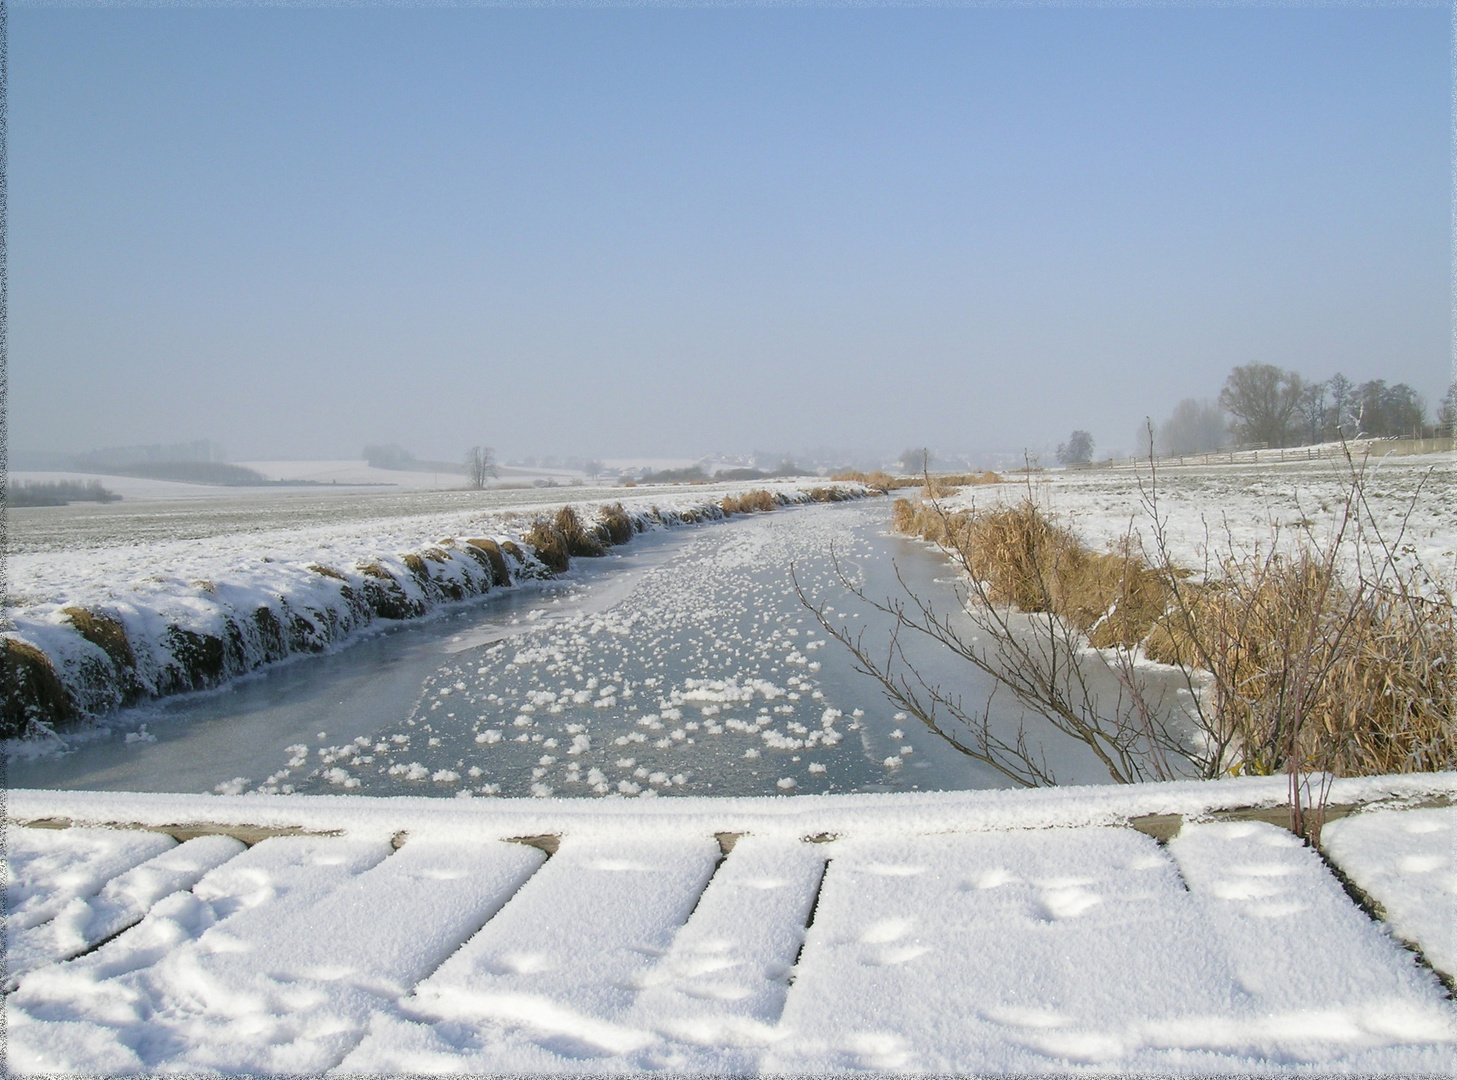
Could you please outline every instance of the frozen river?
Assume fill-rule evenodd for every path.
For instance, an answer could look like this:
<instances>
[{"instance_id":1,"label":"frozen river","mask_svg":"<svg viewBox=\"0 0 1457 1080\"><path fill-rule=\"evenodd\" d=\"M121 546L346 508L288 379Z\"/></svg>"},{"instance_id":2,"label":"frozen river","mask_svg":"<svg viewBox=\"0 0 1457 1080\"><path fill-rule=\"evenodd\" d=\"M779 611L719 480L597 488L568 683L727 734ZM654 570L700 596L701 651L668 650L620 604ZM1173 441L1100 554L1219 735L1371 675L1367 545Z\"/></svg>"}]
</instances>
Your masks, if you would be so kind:
<instances>
[{"instance_id":1,"label":"frozen river","mask_svg":"<svg viewBox=\"0 0 1457 1080\"><path fill-rule=\"evenodd\" d=\"M125 711L93 737L76 739L68 752L10 763L11 786L156 791L540 796L761 795L996 787L1006 781L887 706L877 684L852 668L849 658L802 606L793 589L792 569L811 596L828 599L837 617L883 637L886 628L846 599L829 561L832 549L874 596L894 592L896 564L915 589L953 606L948 563L923 544L887 534L884 500L813 506L640 536L601 560L578 560L569 576L536 588L500 593L425 623L380 633L334 654L277 665L224 688ZM918 661L973 702L989 691L930 652ZM1074 752L1060 754L1062 782L1100 782L1107 777Z\"/></svg>"}]
</instances>

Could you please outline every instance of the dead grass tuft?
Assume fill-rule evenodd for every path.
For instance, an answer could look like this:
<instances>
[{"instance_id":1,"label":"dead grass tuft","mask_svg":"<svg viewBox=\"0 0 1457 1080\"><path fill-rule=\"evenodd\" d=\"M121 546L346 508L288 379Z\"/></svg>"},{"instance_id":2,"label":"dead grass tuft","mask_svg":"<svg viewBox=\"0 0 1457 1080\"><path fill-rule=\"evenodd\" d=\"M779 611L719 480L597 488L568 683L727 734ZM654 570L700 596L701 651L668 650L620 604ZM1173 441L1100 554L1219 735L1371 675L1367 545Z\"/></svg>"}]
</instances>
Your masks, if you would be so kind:
<instances>
[{"instance_id":1,"label":"dead grass tuft","mask_svg":"<svg viewBox=\"0 0 1457 1080\"><path fill-rule=\"evenodd\" d=\"M411 599L393 575L378 562L357 563L357 567L364 579L361 586L364 604L376 617L401 620L415 617L423 613L425 606L423 602Z\"/></svg>"},{"instance_id":2,"label":"dead grass tuft","mask_svg":"<svg viewBox=\"0 0 1457 1080\"><path fill-rule=\"evenodd\" d=\"M467 552L487 569L491 575L491 583L498 588L510 584L509 572L500 546L493 540L481 538L465 540Z\"/></svg>"},{"instance_id":3,"label":"dead grass tuft","mask_svg":"<svg viewBox=\"0 0 1457 1080\"><path fill-rule=\"evenodd\" d=\"M726 495L719 505L726 515L737 513L767 512L775 509L781 504L774 494L763 488L735 495Z\"/></svg>"},{"instance_id":4,"label":"dead grass tuft","mask_svg":"<svg viewBox=\"0 0 1457 1080\"><path fill-rule=\"evenodd\" d=\"M36 724L70 721L78 713L75 704L45 653L26 642L9 637L0 639L0 687L0 738L18 738L31 734Z\"/></svg>"},{"instance_id":5,"label":"dead grass tuft","mask_svg":"<svg viewBox=\"0 0 1457 1080\"><path fill-rule=\"evenodd\" d=\"M213 635L200 633L171 624L163 635L163 645L169 658L163 669L161 681L165 692L173 692L204 689L220 682L225 673L226 651L222 639Z\"/></svg>"},{"instance_id":6,"label":"dead grass tuft","mask_svg":"<svg viewBox=\"0 0 1457 1080\"><path fill-rule=\"evenodd\" d=\"M603 508L599 514L598 521L605 530L610 544L615 546L627 543L633 537L635 530L633 521L620 502Z\"/></svg>"},{"instance_id":7,"label":"dead grass tuft","mask_svg":"<svg viewBox=\"0 0 1457 1080\"><path fill-rule=\"evenodd\" d=\"M103 651L116 667L118 672L135 671L136 658L128 640L123 626L117 619L80 607L72 606L61 609L61 614L67 618L83 638Z\"/></svg>"},{"instance_id":8,"label":"dead grass tuft","mask_svg":"<svg viewBox=\"0 0 1457 1080\"><path fill-rule=\"evenodd\" d=\"M831 479L838 481L857 482L884 493L909 488L921 488L928 497L939 498L952 494L960 487L1001 483L1000 474L990 471L978 473L946 474L933 475L928 489L925 476L893 476L881 470L876 470L870 473L852 470L834 474Z\"/></svg>"},{"instance_id":9,"label":"dead grass tuft","mask_svg":"<svg viewBox=\"0 0 1457 1080\"><path fill-rule=\"evenodd\" d=\"M563 573L571 566L566 539L552 520L540 519L534 523L531 529L525 534L524 539L531 547L542 564L553 573L558 574Z\"/></svg>"},{"instance_id":10,"label":"dead grass tuft","mask_svg":"<svg viewBox=\"0 0 1457 1080\"><path fill-rule=\"evenodd\" d=\"M573 557L599 557L606 553L604 545L594 532L585 526L574 507L567 505L558 510L553 523L565 542L567 554Z\"/></svg>"}]
</instances>

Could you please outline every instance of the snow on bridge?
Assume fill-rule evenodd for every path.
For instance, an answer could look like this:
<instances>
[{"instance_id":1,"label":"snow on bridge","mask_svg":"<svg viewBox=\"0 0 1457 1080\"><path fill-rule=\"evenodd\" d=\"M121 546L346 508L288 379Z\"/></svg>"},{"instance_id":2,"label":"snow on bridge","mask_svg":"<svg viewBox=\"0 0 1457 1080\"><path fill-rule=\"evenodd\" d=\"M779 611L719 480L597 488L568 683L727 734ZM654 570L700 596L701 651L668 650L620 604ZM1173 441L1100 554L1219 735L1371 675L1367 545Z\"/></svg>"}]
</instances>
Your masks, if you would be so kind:
<instances>
[{"instance_id":1,"label":"snow on bridge","mask_svg":"<svg viewBox=\"0 0 1457 1080\"><path fill-rule=\"evenodd\" d=\"M1457 1072L1457 1008L1447 990L1457 969L1457 773L1337 781L1332 801L1357 810L1327 825L1324 858L1269 821L1285 787L1280 779L1011 792L591 802L204 796L38 791L8 792L8 1068L15 1072L517 1073L930 1071Z\"/></svg>"}]
</instances>

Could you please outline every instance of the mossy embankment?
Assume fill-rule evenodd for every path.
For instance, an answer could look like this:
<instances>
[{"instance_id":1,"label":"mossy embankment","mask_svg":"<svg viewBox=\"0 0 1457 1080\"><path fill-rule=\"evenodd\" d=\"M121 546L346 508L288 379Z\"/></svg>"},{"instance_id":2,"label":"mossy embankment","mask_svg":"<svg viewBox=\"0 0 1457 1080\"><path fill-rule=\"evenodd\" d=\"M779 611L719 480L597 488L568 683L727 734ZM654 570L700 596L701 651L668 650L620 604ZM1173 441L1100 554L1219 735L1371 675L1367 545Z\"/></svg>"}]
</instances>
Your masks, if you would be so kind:
<instances>
[{"instance_id":1,"label":"mossy embankment","mask_svg":"<svg viewBox=\"0 0 1457 1080\"><path fill-rule=\"evenodd\" d=\"M280 587L276 578L268 589L243 581L197 581L184 594L119 596L112 603L64 605L37 619L17 613L17 629L0 637L0 738L26 738L145 700L209 688L284 658L329 650L372 623L418 619L441 607L566 572L575 558L594 558L645 530L709 521L801 503L840 501L874 494L862 486L833 485L804 490L752 491L670 508L605 506L589 516L571 506L525 520L507 518L507 531L492 536L448 537L409 552L360 557L347 565L300 561Z\"/></svg>"}]
</instances>

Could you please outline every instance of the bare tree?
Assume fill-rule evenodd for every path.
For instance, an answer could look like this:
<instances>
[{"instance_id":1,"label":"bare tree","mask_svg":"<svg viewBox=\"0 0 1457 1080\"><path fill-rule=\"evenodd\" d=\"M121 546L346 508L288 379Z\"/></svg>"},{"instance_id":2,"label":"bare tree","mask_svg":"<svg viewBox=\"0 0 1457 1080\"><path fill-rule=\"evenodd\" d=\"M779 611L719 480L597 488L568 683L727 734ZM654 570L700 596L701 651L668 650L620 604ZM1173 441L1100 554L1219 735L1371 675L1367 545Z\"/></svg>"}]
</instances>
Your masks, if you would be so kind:
<instances>
[{"instance_id":1,"label":"bare tree","mask_svg":"<svg viewBox=\"0 0 1457 1080\"><path fill-rule=\"evenodd\" d=\"M1326 382L1308 382L1302 389L1299 404L1299 414L1304 423L1301 440L1308 444L1320 443L1326 426L1328 409L1327 396L1329 388Z\"/></svg>"},{"instance_id":2,"label":"bare tree","mask_svg":"<svg viewBox=\"0 0 1457 1080\"><path fill-rule=\"evenodd\" d=\"M1299 408L1304 385L1300 374L1268 364L1253 363L1232 369L1219 396L1219 405L1235 417L1241 440L1247 443L1261 443L1275 447L1286 445L1290 437L1290 425Z\"/></svg>"},{"instance_id":3,"label":"bare tree","mask_svg":"<svg viewBox=\"0 0 1457 1080\"><path fill-rule=\"evenodd\" d=\"M1341 373L1337 372L1326 381L1330 398L1330 408L1328 412L1328 426L1324 436L1332 439L1341 438L1349 439L1355 437L1358 431L1358 424L1354 414L1355 406L1355 385Z\"/></svg>"},{"instance_id":4,"label":"bare tree","mask_svg":"<svg viewBox=\"0 0 1457 1080\"><path fill-rule=\"evenodd\" d=\"M1216 450L1223 446L1227 437L1227 423L1223 412L1216 403L1189 398L1179 402L1169 419L1159 426L1155 442L1159 454L1166 456L1179 456ZM1147 432L1141 431L1139 456L1148 457Z\"/></svg>"},{"instance_id":5,"label":"bare tree","mask_svg":"<svg viewBox=\"0 0 1457 1080\"><path fill-rule=\"evenodd\" d=\"M1090 433L1084 430L1074 430L1066 442L1058 445L1056 453L1059 462L1065 465L1088 464L1093 458L1094 440Z\"/></svg>"},{"instance_id":6,"label":"bare tree","mask_svg":"<svg viewBox=\"0 0 1457 1080\"><path fill-rule=\"evenodd\" d=\"M929 449L924 447L912 447L903 451L898 460L902 472L906 474L914 474L928 471L931 455Z\"/></svg>"},{"instance_id":7,"label":"bare tree","mask_svg":"<svg viewBox=\"0 0 1457 1080\"><path fill-rule=\"evenodd\" d=\"M1419 394L1404 382L1389 386L1382 380L1370 380L1355 390L1361 433L1377 437L1420 437L1425 424L1425 403Z\"/></svg>"},{"instance_id":8,"label":"bare tree","mask_svg":"<svg viewBox=\"0 0 1457 1080\"><path fill-rule=\"evenodd\" d=\"M599 460L594 459L586 461L583 467L584 471L593 482L595 482L604 469L603 463Z\"/></svg>"},{"instance_id":9,"label":"bare tree","mask_svg":"<svg viewBox=\"0 0 1457 1080\"><path fill-rule=\"evenodd\" d=\"M1439 403L1437 418L1437 423L1440 430L1445 431L1448 437L1457 437L1457 380L1449 385L1448 390Z\"/></svg>"},{"instance_id":10,"label":"bare tree","mask_svg":"<svg viewBox=\"0 0 1457 1080\"><path fill-rule=\"evenodd\" d=\"M474 446L465 454L465 467L470 487L479 490L486 486L487 479L498 475L493 450L488 447Z\"/></svg>"}]
</instances>

